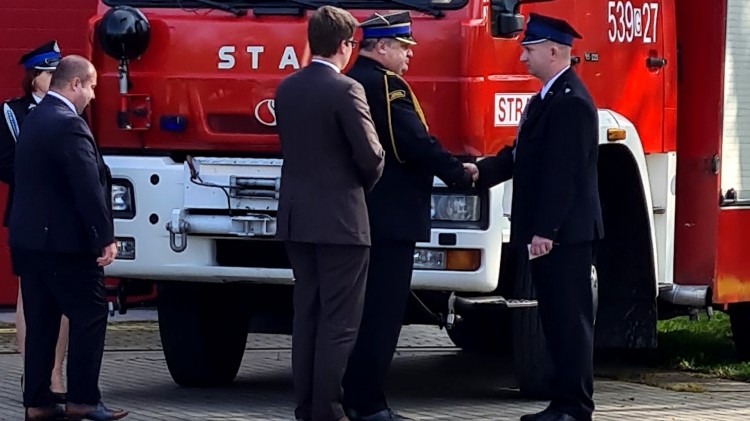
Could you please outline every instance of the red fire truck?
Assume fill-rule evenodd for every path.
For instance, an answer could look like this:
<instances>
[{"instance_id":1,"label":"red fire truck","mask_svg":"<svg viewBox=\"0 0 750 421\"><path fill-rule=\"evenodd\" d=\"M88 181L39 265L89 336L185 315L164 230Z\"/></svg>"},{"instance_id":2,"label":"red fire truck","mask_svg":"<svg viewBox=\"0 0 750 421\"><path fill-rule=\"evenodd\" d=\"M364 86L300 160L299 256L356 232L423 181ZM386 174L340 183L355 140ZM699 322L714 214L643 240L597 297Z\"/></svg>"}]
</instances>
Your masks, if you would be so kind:
<instances>
[{"instance_id":1,"label":"red fire truck","mask_svg":"<svg viewBox=\"0 0 750 421\"><path fill-rule=\"evenodd\" d=\"M690 1L662 0L346 0L338 2L360 20L377 10L411 10L418 42L407 78L421 101L432 131L447 148L468 161L491 155L512 141L523 105L540 87L519 62L518 36L530 11L566 18L585 37L574 46L572 66L587 84L599 108L600 134L599 176L606 238L599 246L591 284L598 291L597 347L647 348L656 346L656 320L720 308L730 314L738 350L743 357L750 357L750 268L740 246L749 233L750 140L743 130L747 110L750 50L745 44L750 5L741 0ZM87 28L88 53L100 72L96 103L91 106L92 126L116 181L112 193L120 255L107 274L125 280L155 281L159 286L159 321L167 364L174 380L181 385L210 386L233 381L243 356L247 332L288 332L290 328L292 273L282 245L274 239L281 162L273 99L278 81L310 61L306 40L306 15L326 0L101 0ZM450 191L436 178L432 201L432 240L419 244L414 256L413 298L405 322L443 325L457 345L465 349L512 350L521 391L530 395L544 395L548 364L530 279L515 270L517 258L508 248L511 181L488 191Z\"/></svg>"}]
</instances>

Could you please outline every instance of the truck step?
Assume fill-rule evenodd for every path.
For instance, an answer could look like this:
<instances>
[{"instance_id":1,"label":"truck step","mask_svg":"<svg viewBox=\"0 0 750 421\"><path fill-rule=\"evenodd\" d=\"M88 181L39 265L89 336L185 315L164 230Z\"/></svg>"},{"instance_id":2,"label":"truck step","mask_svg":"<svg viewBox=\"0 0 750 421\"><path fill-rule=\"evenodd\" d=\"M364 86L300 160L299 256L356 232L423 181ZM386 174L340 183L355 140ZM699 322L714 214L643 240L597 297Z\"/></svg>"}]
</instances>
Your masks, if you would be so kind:
<instances>
[{"instance_id":1,"label":"truck step","mask_svg":"<svg viewBox=\"0 0 750 421\"><path fill-rule=\"evenodd\" d=\"M538 305L536 300L519 299L506 299L501 296L485 296L483 297L456 297L455 302L456 307L460 309L467 309L479 306L495 306L508 309L536 307Z\"/></svg>"}]
</instances>

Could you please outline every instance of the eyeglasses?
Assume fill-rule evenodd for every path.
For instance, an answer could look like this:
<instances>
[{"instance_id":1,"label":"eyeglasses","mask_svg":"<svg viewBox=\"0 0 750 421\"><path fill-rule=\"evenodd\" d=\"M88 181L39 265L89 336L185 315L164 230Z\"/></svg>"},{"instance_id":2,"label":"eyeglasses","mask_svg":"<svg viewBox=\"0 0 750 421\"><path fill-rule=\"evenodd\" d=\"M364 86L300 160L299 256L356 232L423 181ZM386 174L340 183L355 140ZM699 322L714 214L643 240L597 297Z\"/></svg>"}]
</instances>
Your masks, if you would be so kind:
<instances>
[{"instance_id":1,"label":"eyeglasses","mask_svg":"<svg viewBox=\"0 0 750 421\"><path fill-rule=\"evenodd\" d=\"M358 44L358 41L354 40L345 40L344 42L349 45L353 48L356 48Z\"/></svg>"}]
</instances>

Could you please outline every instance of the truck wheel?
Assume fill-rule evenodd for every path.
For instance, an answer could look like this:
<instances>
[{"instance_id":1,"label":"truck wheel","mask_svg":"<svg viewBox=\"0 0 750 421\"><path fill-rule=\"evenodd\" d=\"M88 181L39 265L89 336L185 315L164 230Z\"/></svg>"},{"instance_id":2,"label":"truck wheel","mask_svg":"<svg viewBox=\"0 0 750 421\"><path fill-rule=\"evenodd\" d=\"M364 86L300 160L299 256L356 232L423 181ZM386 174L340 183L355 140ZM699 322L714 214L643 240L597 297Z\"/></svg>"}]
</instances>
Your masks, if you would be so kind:
<instances>
[{"instance_id":1,"label":"truck wheel","mask_svg":"<svg viewBox=\"0 0 750 421\"><path fill-rule=\"evenodd\" d=\"M509 351L510 327L509 314L495 311L473 311L462 314L462 319L451 328L447 330L448 335L453 343L464 351L496 355L502 355Z\"/></svg>"},{"instance_id":2,"label":"truck wheel","mask_svg":"<svg viewBox=\"0 0 750 421\"><path fill-rule=\"evenodd\" d=\"M551 383L553 371L553 365L546 346L546 342L537 308L511 310L513 354L513 359L516 378L521 394L527 397L535 399L551 399ZM517 274L516 278L514 298L523 299L536 299L530 272ZM591 284L593 295L594 315L598 308L598 278L596 267L592 265L591 276Z\"/></svg>"},{"instance_id":3,"label":"truck wheel","mask_svg":"<svg viewBox=\"0 0 750 421\"><path fill-rule=\"evenodd\" d=\"M248 316L242 285L219 285L187 282L183 283L167 283L158 284L157 306L160 332L164 354L170 374L177 384L187 387L210 387L230 384L236 376L244 354L248 331Z\"/></svg>"},{"instance_id":4,"label":"truck wheel","mask_svg":"<svg viewBox=\"0 0 750 421\"><path fill-rule=\"evenodd\" d=\"M750 303L745 302L730 305L728 310L733 338L738 356L741 361L750 361Z\"/></svg>"}]
</instances>

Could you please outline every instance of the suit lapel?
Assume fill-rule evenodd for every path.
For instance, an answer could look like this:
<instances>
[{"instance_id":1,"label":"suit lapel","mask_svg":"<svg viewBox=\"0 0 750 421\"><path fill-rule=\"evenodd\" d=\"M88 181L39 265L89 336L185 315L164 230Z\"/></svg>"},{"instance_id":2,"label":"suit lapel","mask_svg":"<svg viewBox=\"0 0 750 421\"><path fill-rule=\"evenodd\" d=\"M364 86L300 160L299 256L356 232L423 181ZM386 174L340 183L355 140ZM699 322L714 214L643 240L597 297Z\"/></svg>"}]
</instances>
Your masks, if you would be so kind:
<instances>
[{"instance_id":1,"label":"suit lapel","mask_svg":"<svg viewBox=\"0 0 750 421\"><path fill-rule=\"evenodd\" d=\"M546 108L554 99L562 88L568 81L568 79L573 71L572 68L567 70L557 78L544 97L541 101L537 101L533 104L530 105L527 117L524 125L533 126L538 118L542 116Z\"/></svg>"}]
</instances>

